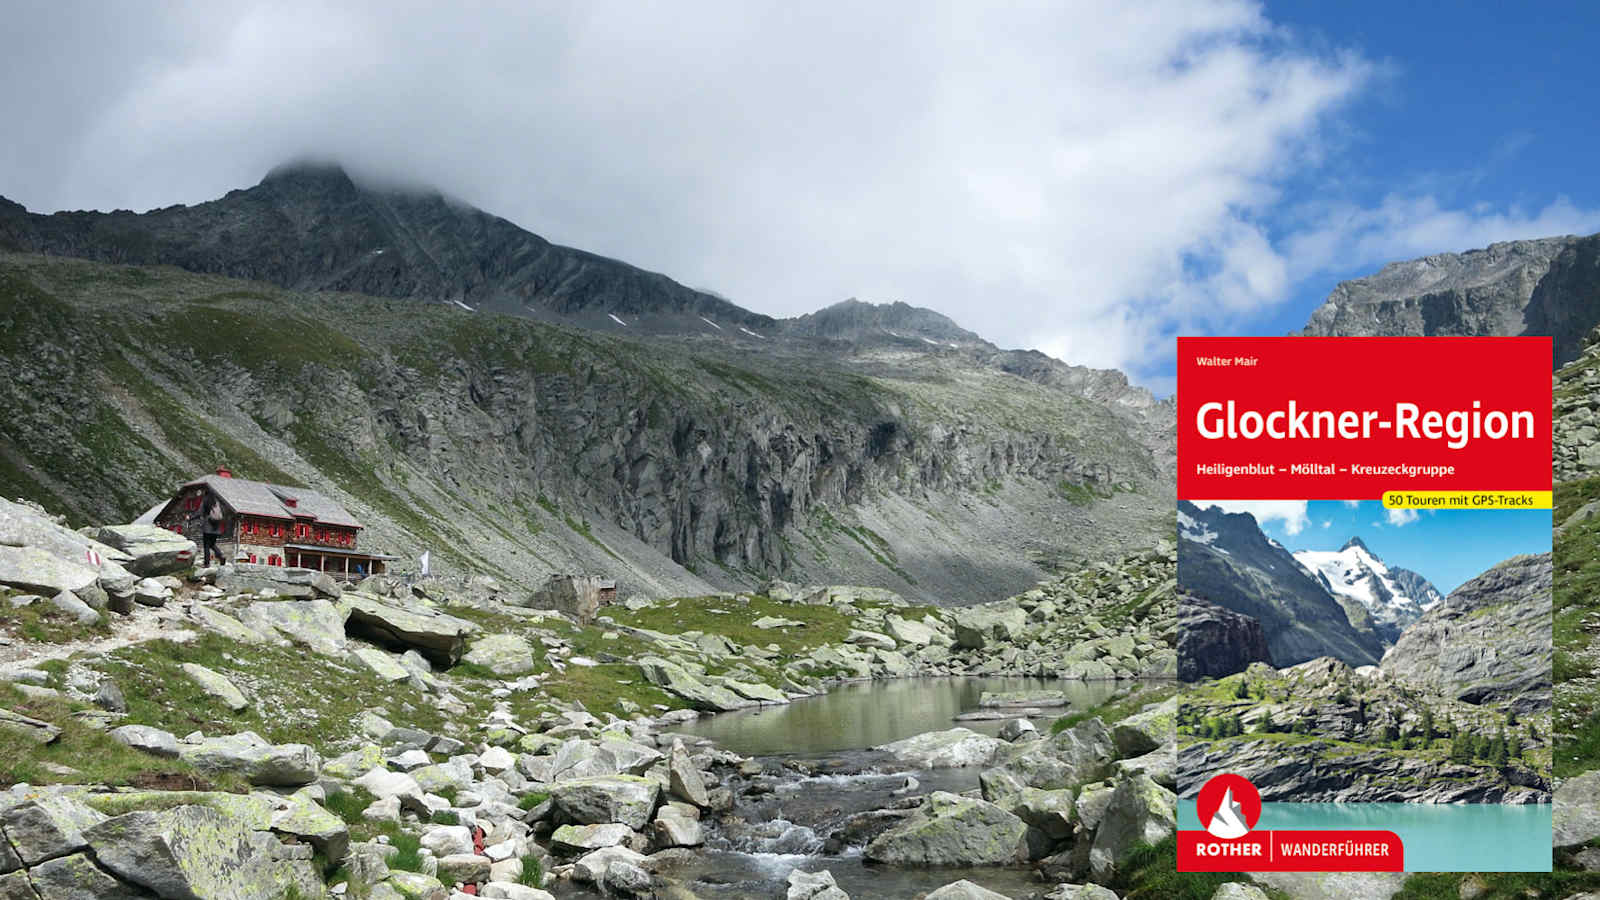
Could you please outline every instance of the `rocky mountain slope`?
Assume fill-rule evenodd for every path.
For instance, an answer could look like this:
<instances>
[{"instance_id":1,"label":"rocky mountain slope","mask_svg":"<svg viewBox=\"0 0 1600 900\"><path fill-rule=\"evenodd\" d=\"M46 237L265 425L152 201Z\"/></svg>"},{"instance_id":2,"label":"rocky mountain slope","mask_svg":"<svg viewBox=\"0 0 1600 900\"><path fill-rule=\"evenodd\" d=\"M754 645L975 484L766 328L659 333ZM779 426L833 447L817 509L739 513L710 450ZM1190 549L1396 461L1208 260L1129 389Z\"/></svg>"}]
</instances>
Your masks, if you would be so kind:
<instances>
[{"instance_id":1,"label":"rocky mountain slope","mask_svg":"<svg viewBox=\"0 0 1600 900\"><path fill-rule=\"evenodd\" d=\"M1262 533L1254 517L1247 513L1228 513L1213 505L1203 509L1185 500L1179 503L1179 581L1183 591L1258 621L1263 630L1274 662L1286 666L1323 656L1334 656L1353 665L1374 665L1383 653L1382 639L1359 603L1343 608L1288 550Z\"/></svg>"},{"instance_id":2,"label":"rocky mountain slope","mask_svg":"<svg viewBox=\"0 0 1600 900\"><path fill-rule=\"evenodd\" d=\"M1537 803L1550 801L1550 733L1548 712L1517 715L1512 711L1457 700L1369 669L1356 670L1330 657L1279 670L1263 664L1187 693L1178 717L1178 783L1180 796L1191 796L1217 771L1238 772L1260 788L1264 800L1371 802L1460 802Z\"/></svg>"},{"instance_id":3,"label":"rocky mountain slope","mask_svg":"<svg viewBox=\"0 0 1600 900\"><path fill-rule=\"evenodd\" d=\"M1182 681L1191 682L1206 678L1219 678L1242 671L1257 662L1272 664L1272 656L1259 621L1188 594L1180 594L1178 604L1178 676Z\"/></svg>"},{"instance_id":4,"label":"rocky mountain slope","mask_svg":"<svg viewBox=\"0 0 1600 900\"><path fill-rule=\"evenodd\" d=\"M0 248L86 258L118 264L163 265L265 282L300 291L333 291L464 303L556 321L598 325L616 314L634 327L701 333L713 331L701 316L735 332L740 326L759 332L774 323L714 295L684 287L668 278L590 253L556 245L509 222L424 188L395 187L355 180L337 164L301 162L275 168L259 184L195 206L176 205L137 215L129 211L34 214L0 198Z\"/></svg>"},{"instance_id":5,"label":"rocky mountain slope","mask_svg":"<svg viewBox=\"0 0 1600 900\"><path fill-rule=\"evenodd\" d=\"M1467 703L1503 705L1520 713L1542 712L1550 709L1552 555L1511 557L1462 585L1402 634L1398 642L1385 653L1380 667L1388 677L1438 691Z\"/></svg>"},{"instance_id":6,"label":"rocky mountain slope","mask_svg":"<svg viewBox=\"0 0 1600 900\"><path fill-rule=\"evenodd\" d=\"M970 352L878 346L820 355L808 346L767 342L759 348L706 339L623 338L439 305L341 294L306 294L165 267L118 266L52 257L0 254L0 359L11 377L0 383L0 494L29 497L78 521L128 521L168 495L174 486L226 462L242 477L309 486L337 499L368 526L362 543L408 558L430 548L445 571L490 573L527 586L561 570L612 573L622 593L685 594L758 583L768 576L880 585L936 603L956 604L1011 595L1065 562L1123 547L1151 545L1170 511L1170 409L1139 392L1056 365L1042 378L1019 376Z\"/></svg>"},{"instance_id":7,"label":"rocky mountain slope","mask_svg":"<svg viewBox=\"0 0 1600 900\"><path fill-rule=\"evenodd\" d=\"M1385 644L1393 644L1403 630L1416 621L1443 598L1435 587L1419 574L1403 568L1388 566L1357 537L1353 537L1337 551L1297 551L1293 555L1336 599L1356 601L1368 613Z\"/></svg>"},{"instance_id":8,"label":"rocky mountain slope","mask_svg":"<svg viewBox=\"0 0 1600 900\"><path fill-rule=\"evenodd\" d=\"M1583 336L1600 321L1600 235L1512 241L1462 253L1443 253L1386 265L1376 274L1339 283L1300 333L1310 335L1537 335L1554 337L1554 363L1559 366L1578 356Z\"/></svg>"}]
</instances>

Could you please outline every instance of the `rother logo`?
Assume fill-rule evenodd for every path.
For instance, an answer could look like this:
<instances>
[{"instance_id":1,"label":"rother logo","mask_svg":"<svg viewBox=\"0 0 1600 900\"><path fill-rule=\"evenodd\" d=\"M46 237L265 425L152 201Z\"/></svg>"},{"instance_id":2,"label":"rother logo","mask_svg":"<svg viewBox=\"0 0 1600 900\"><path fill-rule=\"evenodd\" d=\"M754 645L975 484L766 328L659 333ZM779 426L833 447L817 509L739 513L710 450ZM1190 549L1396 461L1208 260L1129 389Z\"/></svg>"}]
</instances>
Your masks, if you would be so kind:
<instances>
[{"instance_id":1,"label":"rother logo","mask_svg":"<svg viewBox=\"0 0 1600 900\"><path fill-rule=\"evenodd\" d=\"M1223 839L1235 839L1243 836L1253 828L1260 816L1262 802L1258 791L1252 783L1240 775L1228 773L1213 777L1201 789L1196 800L1196 812L1201 823L1212 836Z\"/></svg>"}]
</instances>

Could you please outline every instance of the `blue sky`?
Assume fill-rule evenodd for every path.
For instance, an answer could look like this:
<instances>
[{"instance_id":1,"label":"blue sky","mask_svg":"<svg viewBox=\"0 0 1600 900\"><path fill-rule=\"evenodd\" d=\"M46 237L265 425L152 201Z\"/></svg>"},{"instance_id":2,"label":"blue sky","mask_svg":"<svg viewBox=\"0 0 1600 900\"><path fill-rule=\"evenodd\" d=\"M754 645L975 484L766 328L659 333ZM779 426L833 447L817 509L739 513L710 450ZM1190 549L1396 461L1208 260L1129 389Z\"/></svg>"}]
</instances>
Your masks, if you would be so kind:
<instances>
[{"instance_id":1,"label":"blue sky","mask_svg":"<svg viewBox=\"0 0 1600 900\"><path fill-rule=\"evenodd\" d=\"M1426 577L1445 594L1506 558L1520 554L1548 552L1551 548L1551 512L1547 510L1445 510L1435 511L1385 510L1380 501L1222 501L1217 504L1233 511L1251 511L1266 534L1292 550L1337 550L1352 537L1358 537L1385 563L1411 569Z\"/></svg>"},{"instance_id":2,"label":"blue sky","mask_svg":"<svg viewBox=\"0 0 1600 900\"><path fill-rule=\"evenodd\" d=\"M1394 216L1367 229L1374 242L1296 283L1284 302L1238 325L1236 333L1280 334L1301 326L1339 279L1367 274L1384 261L1435 252L1471 249L1488 240L1599 230L1600 172L1589 152L1600 124L1592 91L1600 32L1600 5L1577 3L1518 5L1470 3L1295 3L1268 3L1267 14L1311 45L1348 48L1379 66L1379 73L1328 123L1325 160L1300 169L1284 181L1284 204L1267 217L1269 231L1282 236L1296 229L1294 206L1305 204L1313 221L1324 204L1347 203L1368 212L1390 206Z\"/></svg>"}]
</instances>

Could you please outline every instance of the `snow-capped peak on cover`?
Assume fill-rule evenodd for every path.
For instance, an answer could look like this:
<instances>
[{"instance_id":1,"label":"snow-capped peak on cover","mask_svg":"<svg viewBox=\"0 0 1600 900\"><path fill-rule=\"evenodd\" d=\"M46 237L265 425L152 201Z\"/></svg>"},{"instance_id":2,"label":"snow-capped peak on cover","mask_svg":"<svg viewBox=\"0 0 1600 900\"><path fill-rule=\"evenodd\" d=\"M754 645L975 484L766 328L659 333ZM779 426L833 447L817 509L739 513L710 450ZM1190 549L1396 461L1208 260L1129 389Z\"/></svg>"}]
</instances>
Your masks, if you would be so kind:
<instances>
[{"instance_id":1,"label":"snow-capped peak on cover","mask_svg":"<svg viewBox=\"0 0 1600 900\"><path fill-rule=\"evenodd\" d=\"M1358 537L1353 537L1337 551L1299 551L1294 554L1295 559L1323 584L1330 593L1354 599L1367 609L1376 622L1404 627L1415 621L1444 598L1439 591L1421 575L1402 568L1388 566Z\"/></svg>"}]
</instances>

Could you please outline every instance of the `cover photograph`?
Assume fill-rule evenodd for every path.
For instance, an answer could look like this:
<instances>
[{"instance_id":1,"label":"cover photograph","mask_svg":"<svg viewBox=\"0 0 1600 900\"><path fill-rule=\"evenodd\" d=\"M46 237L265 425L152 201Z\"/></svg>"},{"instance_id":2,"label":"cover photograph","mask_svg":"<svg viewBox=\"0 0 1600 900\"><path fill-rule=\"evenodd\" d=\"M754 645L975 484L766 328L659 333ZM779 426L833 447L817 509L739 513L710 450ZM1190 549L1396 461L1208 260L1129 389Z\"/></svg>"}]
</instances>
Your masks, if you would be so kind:
<instances>
[{"instance_id":1,"label":"cover photograph","mask_svg":"<svg viewBox=\"0 0 1600 900\"><path fill-rule=\"evenodd\" d=\"M1551 866L1551 343L1541 338L1180 338L1178 344L1178 505L1179 677L1190 685L1177 720L1180 869L1191 871L1548 871Z\"/></svg>"}]
</instances>

